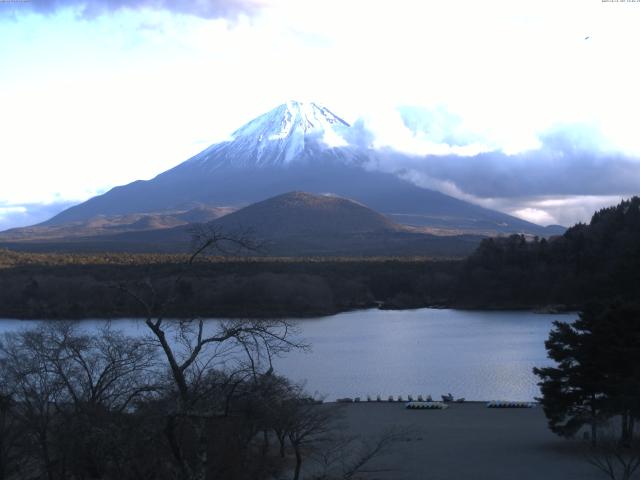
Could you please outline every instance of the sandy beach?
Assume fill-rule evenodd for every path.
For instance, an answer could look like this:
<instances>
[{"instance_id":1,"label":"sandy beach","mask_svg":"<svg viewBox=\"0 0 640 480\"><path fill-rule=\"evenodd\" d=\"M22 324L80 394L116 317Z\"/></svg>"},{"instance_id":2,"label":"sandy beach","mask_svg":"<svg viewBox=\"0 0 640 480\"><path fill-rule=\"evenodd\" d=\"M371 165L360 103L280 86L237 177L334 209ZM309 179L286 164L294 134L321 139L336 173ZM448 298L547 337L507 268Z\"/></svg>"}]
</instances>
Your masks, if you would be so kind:
<instances>
[{"instance_id":1,"label":"sandy beach","mask_svg":"<svg viewBox=\"0 0 640 480\"><path fill-rule=\"evenodd\" d=\"M347 404L343 407L344 420L350 432L370 439L391 427L405 427L411 430L388 454L376 460L372 466L391 470L372 474L366 478L394 479L457 480L461 479L486 480L581 480L606 478L587 462L583 454L584 442L577 440L573 441L559 438L548 430L544 413L540 407L529 409L490 409L483 403L468 402L463 404L452 404L447 410L407 410L403 403L382 403Z\"/></svg>"}]
</instances>

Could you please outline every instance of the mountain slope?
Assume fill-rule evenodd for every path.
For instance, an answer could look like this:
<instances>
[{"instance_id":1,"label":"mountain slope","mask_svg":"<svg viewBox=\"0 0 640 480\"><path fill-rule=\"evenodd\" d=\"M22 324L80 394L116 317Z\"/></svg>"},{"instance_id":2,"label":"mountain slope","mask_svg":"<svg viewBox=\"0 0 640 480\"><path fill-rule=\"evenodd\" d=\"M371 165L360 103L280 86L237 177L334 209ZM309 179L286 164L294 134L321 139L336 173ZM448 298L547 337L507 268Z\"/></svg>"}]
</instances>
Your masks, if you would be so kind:
<instances>
[{"instance_id":1,"label":"mountain slope","mask_svg":"<svg viewBox=\"0 0 640 480\"><path fill-rule=\"evenodd\" d=\"M300 235L346 235L383 232L400 232L404 229L384 216L356 202L340 197L325 195L314 195L303 192L291 192L256 203L211 223L218 228L227 231L240 230L249 225L253 233L261 238L279 238Z\"/></svg>"},{"instance_id":2,"label":"mountain slope","mask_svg":"<svg viewBox=\"0 0 640 480\"><path fill-rule=\"evenodd\" d=\"M48 226L87 221L97 215L118 215L178 209L195 202L213 206L242 206L290 191L299 190L317 194L330 193L356 200L378 211L410 224L487 234L521 232L542 235L556 233L529 222L430 190L421 188L393 174L375 170L376 152L349 144L350 126L327 109L312 103L289 102L259 117L237 130L229 141L215 144L188 160L148 181L138 181L119 187L64 211L44 224Z\"/></svg>"},{"instance_id":3,"label":"mountain slope","mask_svg":"<svg viewBox=\"0 0 640 480\"><path fill-rule=\"evenodd\" d=\"M38 225L29 227L11 229L0 233L0 241L6 242L19 241L48 241L58 239L82 238L94 236L109 235L134 231L139 231L163 229L194 223L203 223L211 221L235 210L229 207L211 207L199 205L187 210L166 211L161 213L133 213L118 215L97 215L87 220L61 224Z\"/></svg>"},{"instance_id":4,"label":"mountain slope","mask_svg":"<svg viewBox=\"0 0 640 480\"><path fill-rule=\"evenodd\" d=\"M221 233L248 237L261 246L258 251L245 252L252 255L295 256L415 256L459 257L467 255L478 245L483 237L470 235L447 237L430 235L396 223L385 216L351 200L330 195L317 195L301 192L290 192L251 205L210 222L204 226ZM178 252L188 250L191 245L193 225L184 225L173 228L141 231L132 231L116 234L69 238L51 242L26 242L16 248L32 250L160 252ZM236 250L236 245L224 244L230 250ZM12 248L17 245L5 245Z\"/></svg>"}]
</instances>

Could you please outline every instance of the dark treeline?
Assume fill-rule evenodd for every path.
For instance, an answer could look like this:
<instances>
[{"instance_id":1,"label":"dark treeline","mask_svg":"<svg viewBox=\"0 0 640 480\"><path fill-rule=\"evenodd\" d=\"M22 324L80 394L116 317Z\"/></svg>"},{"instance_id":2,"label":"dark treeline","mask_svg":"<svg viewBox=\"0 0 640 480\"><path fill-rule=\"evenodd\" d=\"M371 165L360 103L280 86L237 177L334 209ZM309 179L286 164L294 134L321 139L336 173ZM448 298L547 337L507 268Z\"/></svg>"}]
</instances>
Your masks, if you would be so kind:
<instances>
[{"instance_id":1,"label":"dark treeline","mask_svg":"<svg viewBox=\"0 0 640 480\"><path fill-rule=\"evenodd\" d=\"M182 272L188 256L153 254L38 254L0 250L0 317L31 318L68 318L141 316L140 308L115 287L120 282L143 282L151 278L160 289L167 288L181 275L180 296L168 314L177 317L188 315L245 317L308 316L331 314L352 309L379 306L386 308L413 308L428 306L475 308L553 308L579 309L591 300L632 299L640 297L640 198L636 197L595 213L589 225L578 223L561 236L548 239L530 238L520 235L486 239L468 259L436 260L424 257L372 258L228 258L200 256L187 272Z\"/></svg>"},{"instance_id":2,"label":"dark treeline","mask_svg":"<svg viewBox=\"0 0 640 480\"><path fill-rule=\"evenodd\" d=\"M465 261L461 276L456 286L456 305L491 307L519 307L523 308L550 305L564 305L568 307L580 307L593 300L610 301L614 299L629 300L640 298L640 198L635 197L614 207L602 209L594 214L590 224L578 224L568 229L564 235L547 240L537 238L532 241L518 234L510 237L484 240L474 254Z\"/></svg>"},{"instance_id":3,"label":"dark treeline","mask_svg":"<svg viewBox=\"0 0 640 480\"><path fill-rule=\"evenodd\" d=\"M150 278L159 290L171 288L175 279L180 275L179 297L166 314L176 317L187 315L249 317L302 316L330 314L351 309L377 306L404 307L445 304L451 296L459 261L426 261L422 258L391 259L387 258L359 259L225 259L203 257L183 272L184 257L144 256L88 256L28 254L0 251L0 264L3 255L12 261L5 260L5 268L0 268L0 318L71 318L143 316L140 306L116 287L123 282L144 282Z\"/></svg>"}]
</instances>

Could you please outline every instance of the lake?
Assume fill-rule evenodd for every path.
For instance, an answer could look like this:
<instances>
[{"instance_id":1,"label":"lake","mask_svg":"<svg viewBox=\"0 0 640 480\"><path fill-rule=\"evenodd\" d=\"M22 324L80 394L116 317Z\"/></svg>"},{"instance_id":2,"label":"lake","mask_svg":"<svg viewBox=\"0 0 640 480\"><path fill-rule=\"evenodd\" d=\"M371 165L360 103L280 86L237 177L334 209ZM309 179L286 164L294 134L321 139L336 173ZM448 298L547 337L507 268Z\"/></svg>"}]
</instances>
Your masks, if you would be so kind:
<instances>
[{"instance_id":1,"label":"lake","mask_svg":"<svg viewBox=\"0 0 640 480\"><path fill-rule=\"evenodd\" d=\"M332 400L341 397L361 397L381 395L385 399L390 395L431 395L438 400L441 394L451 392L456 397L464 397L468 400L532 400L540 394L531 368L552 364L546 356L544 344L554 320L571 322L578 316L574 313L557 315L515 311L467 311L447 309L424 309L393 311L371 309L344 313L326 317L297 321L299 334L312 348L310 353L294 352L275 361L276 371L298 381L305 381L308 392ZM112 321L113 326L132 334L146 333L146 328L140 320L123 319ZM0 333L28 327L36 322L0 319ZM90 329L103 324L103 320L82 320L83 327Z\"/></svg>"}]
</instances>

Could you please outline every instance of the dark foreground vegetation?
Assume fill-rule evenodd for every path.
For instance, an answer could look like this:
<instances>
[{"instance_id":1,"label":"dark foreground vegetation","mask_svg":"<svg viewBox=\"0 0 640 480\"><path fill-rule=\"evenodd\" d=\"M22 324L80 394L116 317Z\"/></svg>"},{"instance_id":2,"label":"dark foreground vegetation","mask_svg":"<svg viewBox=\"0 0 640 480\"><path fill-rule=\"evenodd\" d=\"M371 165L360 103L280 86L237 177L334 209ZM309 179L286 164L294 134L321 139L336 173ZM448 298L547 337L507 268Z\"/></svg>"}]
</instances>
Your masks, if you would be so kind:
<instances>
[{"instance_id":1,"label":"dark foreground vegetation","mask_svg":"<svg viewBox=\"0 0 640 480\"><path fill-rule=\"evenodd\" d=\"M151 480L173 479L188 480L251 480L284 478L299 479L304 462L308 479L353 479L397 439L400 432L390 430L373 438L348 437L340 428L338 410L306 396L301 388L272 372L271 357L302 346L290 340L290 326L283 322L228 321L208 330L201 321L168 322L158 318L147 318L148 337L130 338L107 327L88 336L70 322L52 322L32 330L4 335L0 344L0 480L82 480L86 479Z\"/></svg>"}]
</instances>

